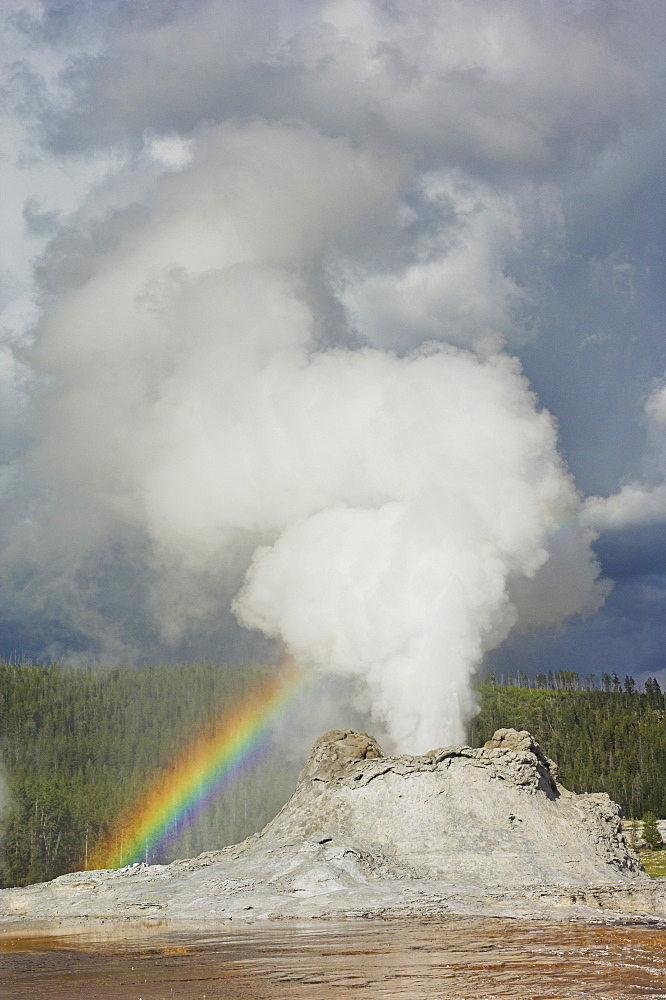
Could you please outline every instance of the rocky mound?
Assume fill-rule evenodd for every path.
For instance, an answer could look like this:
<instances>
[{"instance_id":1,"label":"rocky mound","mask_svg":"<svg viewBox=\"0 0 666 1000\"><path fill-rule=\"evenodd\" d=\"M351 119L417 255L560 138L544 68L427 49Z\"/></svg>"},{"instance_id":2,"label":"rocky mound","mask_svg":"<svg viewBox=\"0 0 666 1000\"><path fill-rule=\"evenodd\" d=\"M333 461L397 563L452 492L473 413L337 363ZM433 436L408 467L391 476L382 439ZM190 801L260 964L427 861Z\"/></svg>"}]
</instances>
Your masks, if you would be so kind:
<instances>
[{"instance_id":1,"label":"rocky mound","mask_svg":"<svg viewBox=\"0 0 666 1000\"><path fill-rule=\"evenodd\" d=\"M297 917L469 913L527 916L636 917L652 919L666 916L666 894L659 883L648 879L622 836L618 807L605 794L575 795L558 784L556 768L528 733L500 729L483 748L447 747L419 756L386 757L374 739L366 734L348 730L327 732L314 746L291 799L265 829L240 845L165 866L135 865L121 870L76 873L42 885L0 892L0 919L7 921L153 917L201 920Z\"/></svg>"},{"instance_id":2,"label":"rocky mound","mask_svg":"<svg viewBox=\"0 0 666 1000\"><path fill-rule=\"evenodd\" d=\"M262 840L285 844L307 841L345 845L403 866L424 879L433 876L515 886L550 884L573 885L620 881L643 872L640 864L622 837L618 807L605 794L575 795L558 784L556 768L528 733L502 729L481 749L458 746L438 749L422 756L385 757L377 743L364 733L331 731L315 744L292 799L262 833Z\"/></svg>"}]
</instances>

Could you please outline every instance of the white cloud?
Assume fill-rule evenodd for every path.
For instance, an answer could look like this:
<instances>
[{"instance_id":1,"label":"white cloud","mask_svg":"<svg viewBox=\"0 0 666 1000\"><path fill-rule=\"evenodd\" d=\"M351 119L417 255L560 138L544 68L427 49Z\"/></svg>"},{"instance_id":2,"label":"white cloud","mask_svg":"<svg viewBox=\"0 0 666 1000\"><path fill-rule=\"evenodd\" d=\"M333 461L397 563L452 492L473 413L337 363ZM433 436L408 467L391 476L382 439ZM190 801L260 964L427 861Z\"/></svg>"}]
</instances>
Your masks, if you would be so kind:
<instances>
[{"instance_id":1,"label":"white cloud","mask_svg":"<svg viewBox=\"0 0 666 1000\"><path fill-rule=\"evenodd\" d=\"M655 447L661 446L666 453L666 382L662 379L657 382L651 390L646 401L645 410L648 423L648 431L652 438Z\"/></svg>"},{"instance_id":2,"label":"white cloud","mask_svg":"<svg viewBox=\"0 0 666 1000\"><path fill-rule=\"evenodd\" d=\"M623 486L618 493L605 498L595 496L587 498L580 522L597 530L609 530L613 531L631 527L662 523L666 520L666 486L647 487L639 483L630 483Z\"/></svg>"},{"instance_id":3,"label":"white cloud","mask_svg":"<svg viewBox=\"0 0 666 1000\"><path fill-rule=\"evenodd\" d=\"M666 473L666 385L663 380L658 380L653 386L645 402L645 413L647 434L646 465L646 482L638 481L624 484L617 494L606 497L592 496L587 499L581 517L582 523L598 530L617 531L622 529L666 522L666 484L663 480Z\"/></svg>"},{"instance_id":4,"label":"white cloud","mask_svg":"<svg viewBox=\"0 0 666 1000\"><path fill-rule=\"evenodd\" d=\"M425 203L434 215L439 211L444 220L436 230L425 231L416 241L411 260L388 272L374 271L355 279L352 275L341 294L353 326L375 345L399 350L430 340L440 340L481 350L488 345L495 346L503 341L520 339L520 317L529 305L529 293L507 271L518 244L530 238L524 231L527 224L512 196L494 193L487 185L473 183L454 172L425 175L422 182L422 192ZM408 228L413 221L407 213L403 228Z\"/></svg>"}]
</instances>

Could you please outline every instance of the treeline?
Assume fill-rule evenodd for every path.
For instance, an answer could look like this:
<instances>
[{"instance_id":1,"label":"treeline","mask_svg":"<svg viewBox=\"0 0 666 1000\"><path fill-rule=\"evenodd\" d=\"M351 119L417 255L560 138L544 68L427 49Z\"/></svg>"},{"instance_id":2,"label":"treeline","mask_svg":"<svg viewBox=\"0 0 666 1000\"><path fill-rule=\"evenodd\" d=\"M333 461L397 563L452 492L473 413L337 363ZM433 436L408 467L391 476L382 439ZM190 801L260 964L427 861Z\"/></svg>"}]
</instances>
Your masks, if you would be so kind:
<instances>
[{"instance_id":1,"label":"treeline","mask_svg":"<svg viewBox=\"0 0 666 1000\"><path fill-rule=\"evenodd\" d=\"M4 887L42 881L85 866L98 838L114 827L114 821L136 802L186 745L261 679L258 668L198 664L98 670L54 666L0 665L0 885ZM292 791L300 760L285 767L283 754L271 754L269 750L248 765L240 781L232 783L162 855L150 855L153 863L193 855L239 841L262 826L275 814Z\"/></svg>"},{"instance_id":2,"label":"treeline","mask_svg":"<svg viewBox=\"0 0 666 1000\"><path fill-rule=\"evenodd\" d=\"M666 817L666 698L655 679L649 678L642 693L632 683L622 688L607 690L586 690L575 685L573 679L569 688L544 687L538 688L485 684L478 688L480 710L469 726L468 741L471 745L482 745L498 727L529 731L558 765L562 784L575 792L606 792L619 803L626 817L639 818L649 811L661 817Z\"/></svg>"},{"instance_id":3,"label":"treeline","mask_svg":"<svg viewBox=\"0 0 666 1000\"><path fill-rule=\"evenodd\" d=\"M200 733L262 679L258 668L198 664L102 670L0 664L0 886L38 882L85 866L99 837L115 827L116 820L152 786L162 770ZM468 743L479 746L503 726L529 730L559 765L562 783L574 791L608 791L628 817L642 817L647 811L666 817L666 698L652 678L640 693L632 682L601 678L604 690L572 672L560 670L539 687L518 684L519 674L508 683L485 683L477 690L481 710L469 726ZM149 854L150 862L166 861L237 842L263 826L277 812L292 791L307 748L294 738L293 723L309 709L293 706L286 739L269 745L263 756L249 761L241 780L233 782L165 852Z\"/></svg>"},{"instance_id":4,"label":"treeline","mask_svg":"<svg viewBox=\"0 0 666 1000\"><path fill-rule=\"evenodd\" d=\"M564 670L554 671L550 670L546 673L537 673L534 678L530 678L523 671L518 671L515 675L511 673L502 673L497 677L494 673L488 682L502 686L563 691L592 691L599 690L606 692L634 694L637 690L636 682L631 675L625 675L623 683L615 672L611 673L601 672L599 684L596 674L580 675L576 671ZM654 679L649 677L645 687L646 693L652 693L653 687L660 694L659 683Z\"/></svg>"}]
</instances>

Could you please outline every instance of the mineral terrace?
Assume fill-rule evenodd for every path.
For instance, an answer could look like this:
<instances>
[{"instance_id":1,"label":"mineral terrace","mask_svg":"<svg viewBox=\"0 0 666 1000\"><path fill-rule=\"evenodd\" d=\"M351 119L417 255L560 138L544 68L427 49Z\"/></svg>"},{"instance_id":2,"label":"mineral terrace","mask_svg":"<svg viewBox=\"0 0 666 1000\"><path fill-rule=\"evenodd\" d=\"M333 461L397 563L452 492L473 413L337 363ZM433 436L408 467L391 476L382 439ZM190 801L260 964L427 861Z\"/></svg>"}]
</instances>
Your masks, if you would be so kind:
<instances>
[{"instance_id":1,"label":"mineral terrace","mask_svg":"<svg viewBox=\"0 0 666 1000\"><path fill-rule=\"evenodd\" d=\"M386 757L374 739L362 732L330 731L315 744L292 797L264 830L238 845L169 864L67 874L45 884L0 891L0 927L10 931L25 922L67 922L156 918L162 921L253 921L261 919L436 916L455 914L558 919L666 921L666 890L660 881L648 878L622 836L618 807L604 794L575 795L558 784L556 768L528 733L500 729L483 748L443 747L421 756Z\"/></svg>"}]
</instances>

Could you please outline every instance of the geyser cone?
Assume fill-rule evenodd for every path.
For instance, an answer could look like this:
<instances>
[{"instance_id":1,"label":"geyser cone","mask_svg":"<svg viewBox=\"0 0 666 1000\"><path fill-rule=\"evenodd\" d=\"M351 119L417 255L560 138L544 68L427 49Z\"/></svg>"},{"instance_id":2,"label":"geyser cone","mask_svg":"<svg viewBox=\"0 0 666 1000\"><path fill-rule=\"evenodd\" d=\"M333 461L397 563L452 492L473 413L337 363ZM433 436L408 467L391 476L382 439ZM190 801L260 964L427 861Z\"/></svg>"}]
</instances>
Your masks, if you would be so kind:
<instances>
[{"instance_id":1,"label":"geyser cone","mask_svg":"<svg viewBox=\"0 0 666 1000\"><path fill-rule=\"evenodd\" d=\"M366 734L347 730L329 732L315 743L292 798L261 834L261 841L327 843L349 847L378 862L385 860L420 876L436 876L491 885L575 884L616 880L641 871L639 863L623 841L618 806L606 794L576 795L558 784L556 765L548 759L529 733L502 729L482 748L455 746L440 748L420 756L386 757L375 740Z\"/></svg>"}]
</instances>

